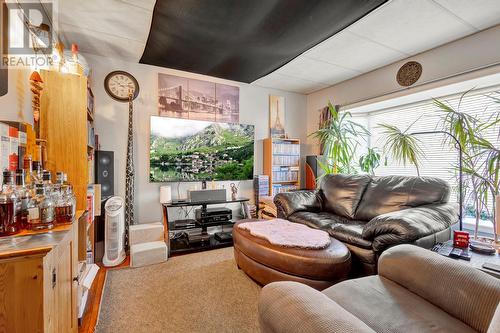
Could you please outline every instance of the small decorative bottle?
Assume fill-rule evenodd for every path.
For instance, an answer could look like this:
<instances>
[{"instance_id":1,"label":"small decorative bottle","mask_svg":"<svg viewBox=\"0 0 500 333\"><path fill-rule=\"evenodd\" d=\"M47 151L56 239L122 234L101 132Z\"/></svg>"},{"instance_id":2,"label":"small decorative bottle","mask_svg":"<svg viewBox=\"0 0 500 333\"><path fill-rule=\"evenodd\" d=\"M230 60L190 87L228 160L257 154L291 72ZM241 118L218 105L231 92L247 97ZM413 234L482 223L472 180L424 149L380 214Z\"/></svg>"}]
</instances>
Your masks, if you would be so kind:
<instances>
[{"instance_id":1,"label":"small decorative bottle","mask_svg":"<svg viewBox=\"0 0 500 333\"><path fill-rule=\"evenodd\" d=\"M45 230L53 228L54 224L55 216L54 202L50 196L46 194L46 187L41 183L35 185L36 190L36 194L33 201L34 204L29 208L29 212L28 223L31 230Z\"/></svg>"},{"instance_id":2,"label":"small decorative bottle","mask_svg":"<svg viewBox=\"0 0 500 333\"><path fill-rule=\"evenodd\" d=\"M14 180L13 179L15 174L11 171L3 171L3 183L2 190L0 194L0 236L4 236L11 235L18 233L21 229L16 215L19 209L19 202L15 192Z\"/></svg>"},{"instance_id":3,"label":"small decorative bottle","mask_svg":"<svg viewBox=\"0 0 500 333\"><path fill-rule=\"evenodd\" d=\"M16 172L16 194L18 198L19 203L19 207L18 211L16 215L19 222L21 228L28 229L28 214L29 216L28 210L29 204L31 200L31 194L30 190L26 187L25 180L25 171L22 169L18 169Z\"/></svg>"}]
</instances>

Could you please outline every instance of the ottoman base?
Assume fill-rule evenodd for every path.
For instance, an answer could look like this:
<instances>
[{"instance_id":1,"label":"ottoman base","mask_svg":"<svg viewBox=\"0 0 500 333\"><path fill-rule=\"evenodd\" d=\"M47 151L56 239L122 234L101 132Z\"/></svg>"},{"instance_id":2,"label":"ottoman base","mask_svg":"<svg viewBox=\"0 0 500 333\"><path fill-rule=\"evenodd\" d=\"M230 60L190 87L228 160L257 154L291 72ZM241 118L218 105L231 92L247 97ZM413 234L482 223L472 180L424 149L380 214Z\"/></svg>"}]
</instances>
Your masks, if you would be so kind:
<instances>
[{"instance_id":1,"label":"ottoman base","mask_svg":"<svg viewBox=\"0 0 500 333\"><path fill-rule=\"evenodd\" d=\"M331 281L314 280L292 275L278 271L274 269L261 264L248 257L240 251L239 251L235 245L234 250L234 254L237 265L241 269L250 277L261 285L265 285L272 282L281 281L292 281L302 283L320 291L329 287L336 283Z\"/></svg>"},{"instance_id":2,"label":"ottoman base","mask_svg":"<svg viewBox=\"0 0 500 333\"><path fill-rule=\"evenodd\" d=\"M297 247L284 247L271 244L268 240L254 236L247 230L237 227L241 223L264 223L257 220L243 220L236 223L233 229L234 255L237 265L254 280L263 285L276 281L294 281L306 284L318 290L322 290L347 278L351 269L351 255L347 247L341 242L333 238L328 246L322 249L309 249Z\"/></svg>"}]
</instances>

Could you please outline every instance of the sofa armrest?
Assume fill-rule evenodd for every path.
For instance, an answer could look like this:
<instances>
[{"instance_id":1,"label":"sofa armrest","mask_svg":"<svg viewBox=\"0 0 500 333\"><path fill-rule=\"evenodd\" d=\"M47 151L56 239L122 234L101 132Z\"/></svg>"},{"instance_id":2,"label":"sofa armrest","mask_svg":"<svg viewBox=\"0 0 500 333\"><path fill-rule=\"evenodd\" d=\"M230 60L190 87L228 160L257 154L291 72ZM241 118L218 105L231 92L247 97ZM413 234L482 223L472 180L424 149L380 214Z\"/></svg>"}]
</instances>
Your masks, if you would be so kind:
<instances>
[{"instance_id":1,"label":"sofa armrest","mask_svg":"<svg viewBox=\"0 0 500 333\"><path fill-rule=\"evenodd\" d=\"M400 285L457 318L480 332L486 332L494 316L495 311L500 301L500 281L479 270L459 261L442 256L434 252L412 245L405 244L392 247L383 253L378 262L378 274Z\"/></svg>"},{"instance_id":2,"label":"sofa armrest","mask_svg":"<svg viewBox=\"0 0 500 333\"><path fill-rule=\"evenodd\" d=\"M300 190L298 191L282 193L277 194L274 198L274 204L276 205L278 218L286 218L296 212L301 211L320 211L322 206L321 198L318 191L308 190Z\"/></svg>"},{"instance_id":3,"label":"sofa armrest","mask_svg":"<svg viewBox=\"0 0 500 333\"><path fill-rule=\"evenodd\" d=\"M359 319L322 293L306 285L295 282L277 282L266 285L261 292L258 307L259 321L261 332L266 333L291 333L314 332L342 333L347 332L374 333L374 331Z\"/></svg>"},{"instance_id":4,"label":"sofa armrest","mask_svg":"<svg viewBox=\"0 0 500 333\"><path fill-rule=\"evenodd\" d=\"M458 218L458 206L453 203L444 203L440 204L431 204L392 212L380 215L369 221L363 228L362 237L366 239L371 240L374 251L381 251L388 247L399 244L410 243L418 239L446 229L457 222Z\"/></svg>"}]
</instances>

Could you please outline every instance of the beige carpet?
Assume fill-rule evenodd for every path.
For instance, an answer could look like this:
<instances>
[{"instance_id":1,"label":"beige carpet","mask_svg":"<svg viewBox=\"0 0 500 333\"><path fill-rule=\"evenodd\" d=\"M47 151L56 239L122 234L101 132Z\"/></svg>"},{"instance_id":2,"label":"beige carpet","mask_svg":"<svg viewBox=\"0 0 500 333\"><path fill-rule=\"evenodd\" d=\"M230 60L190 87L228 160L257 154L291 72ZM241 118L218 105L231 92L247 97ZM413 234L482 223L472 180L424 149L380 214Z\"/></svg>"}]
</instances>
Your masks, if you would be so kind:
<instances>
[{"instance_id":1,"label":"beige carpet","mask_svg":"<svg viewBox=\"0 0 500 333\"><path fill-rule=\"evenodd\" d=\"M260 287L240 270L237 269L233 256L233 247L169 258L166 263L140 268L130 268L108 271L96 332L195 332L258 332L257 311L257 303Z\"/></svg>"}]
</instances>

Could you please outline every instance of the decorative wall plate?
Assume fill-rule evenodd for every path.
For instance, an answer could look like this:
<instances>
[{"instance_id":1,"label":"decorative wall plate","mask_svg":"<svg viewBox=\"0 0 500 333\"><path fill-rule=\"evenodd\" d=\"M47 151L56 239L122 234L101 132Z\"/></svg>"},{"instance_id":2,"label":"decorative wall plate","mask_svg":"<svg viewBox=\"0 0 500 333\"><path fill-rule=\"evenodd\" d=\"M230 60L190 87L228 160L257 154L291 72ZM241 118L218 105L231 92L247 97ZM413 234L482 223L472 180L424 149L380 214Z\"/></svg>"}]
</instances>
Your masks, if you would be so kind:
<instances>
[{"instance_id":1,"label":"decorative wall plate","mask_svg":"<svg viewBox=\"0 0 500 333\"><path fill-rule=\"evenodd\" d=\"M396 78L399 85L406 87L410 86L417 82L420 77L422 73L422 65L415 61L411 61L404 64L398 71Z\"/></svg>"}]
</instances>

